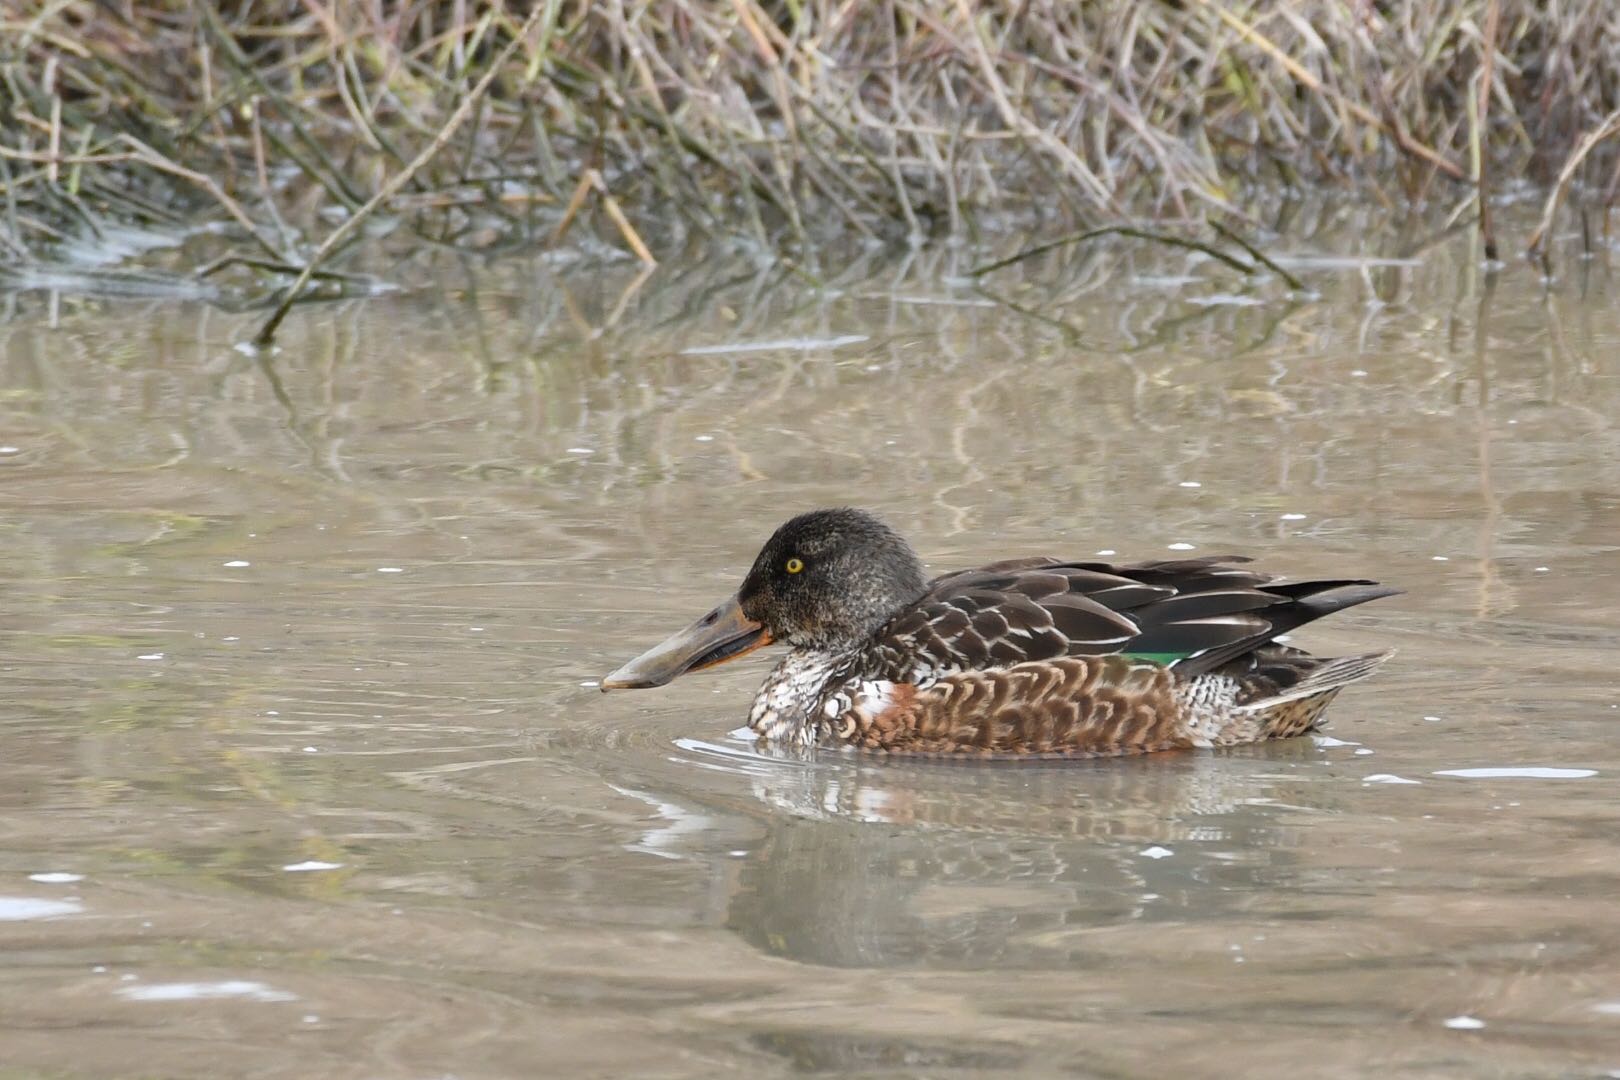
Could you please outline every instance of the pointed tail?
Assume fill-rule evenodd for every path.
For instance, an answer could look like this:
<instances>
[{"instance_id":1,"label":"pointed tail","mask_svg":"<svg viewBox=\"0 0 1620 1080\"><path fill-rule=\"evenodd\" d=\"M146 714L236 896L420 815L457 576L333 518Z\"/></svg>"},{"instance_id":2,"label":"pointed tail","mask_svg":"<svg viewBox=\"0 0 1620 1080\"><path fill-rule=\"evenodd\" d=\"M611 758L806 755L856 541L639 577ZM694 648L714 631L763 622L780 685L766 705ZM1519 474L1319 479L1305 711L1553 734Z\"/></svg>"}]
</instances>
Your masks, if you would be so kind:
<instances>
[{"instance_id":1,"label":"pointed tail","mask_svg":"<svg viewBox=\"0 0 1620 1080\"><path fill-rule=\"evenodd\" d=\"M1342 688L1371 675L1394 654L1394 649L1385 652L1329 659L1283 691L1244 703L1238 710L1254 717L1269 738L1283 738L1301 734L1316 726L1323 712Z\"/></svg>"}]
</instances>

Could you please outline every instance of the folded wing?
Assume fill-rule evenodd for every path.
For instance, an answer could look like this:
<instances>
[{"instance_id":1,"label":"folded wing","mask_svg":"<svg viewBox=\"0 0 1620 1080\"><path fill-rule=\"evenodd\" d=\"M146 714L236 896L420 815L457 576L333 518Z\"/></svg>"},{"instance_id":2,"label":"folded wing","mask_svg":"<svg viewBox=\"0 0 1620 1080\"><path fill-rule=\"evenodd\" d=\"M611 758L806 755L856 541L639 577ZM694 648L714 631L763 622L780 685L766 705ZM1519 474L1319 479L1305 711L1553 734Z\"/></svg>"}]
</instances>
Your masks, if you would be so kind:
<instances>
[{"instance_id":1,"label":"folded wing","mask_svg":"<svg viewBox=\"0 0 1620 1080\"><path fill-rule=\"evenodd\" d=\"M924 674L997 669L1020 663L1069 656L1127 654L1174 667L1186 677L1210 671L1253 652L1277 636L1320 617L1400 590L1363 580L1312 581L1275 584L1273 577L1245 568L1242 556L1214 556L1118 566L1099 562L1068 562L1047 558L1015 560L940 576L917 603L894 619L880 635L876 651L896 668L885 675L906 682Z\"/></svg>"}]
</instances>

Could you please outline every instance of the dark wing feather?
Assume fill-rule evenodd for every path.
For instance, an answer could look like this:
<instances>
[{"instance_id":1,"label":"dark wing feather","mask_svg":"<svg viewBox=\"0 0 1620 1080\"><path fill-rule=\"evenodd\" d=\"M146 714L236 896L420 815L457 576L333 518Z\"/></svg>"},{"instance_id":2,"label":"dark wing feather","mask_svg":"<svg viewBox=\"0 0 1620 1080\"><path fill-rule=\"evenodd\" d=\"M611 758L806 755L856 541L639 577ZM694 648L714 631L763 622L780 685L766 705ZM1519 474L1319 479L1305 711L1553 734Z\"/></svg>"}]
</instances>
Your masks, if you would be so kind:
<instances>
[{"instance_id":1,"label":"dark wing feather","mask_svg":"<svg viewBox=\"0 0 1620 1080\"><path fill-rule=\"evenodd\" d=\"M881 630L874 644L875 675L907 681L928 673L990 669L1054 657L1127 653L1177 656L1176 669L1191 676L1237 661L1291 629L1346 607L1400 591L1365 580L1272 583L1271 576L1236 565L1249 561L1241 556L1213 556L1122 565L1041 558L1011 560L936 577L925 595Z\"/></svg>"}]
</instances>

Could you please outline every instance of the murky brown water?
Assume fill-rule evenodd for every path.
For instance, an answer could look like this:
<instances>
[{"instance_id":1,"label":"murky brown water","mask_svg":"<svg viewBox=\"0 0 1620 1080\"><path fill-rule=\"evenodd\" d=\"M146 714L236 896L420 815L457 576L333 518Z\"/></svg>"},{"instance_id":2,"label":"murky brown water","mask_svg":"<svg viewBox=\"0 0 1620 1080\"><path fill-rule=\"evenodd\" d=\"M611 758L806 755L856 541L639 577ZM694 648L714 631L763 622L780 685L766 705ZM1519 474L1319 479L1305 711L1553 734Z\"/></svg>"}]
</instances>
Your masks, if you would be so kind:
<instances>
[{"instance_id":1,"label":"murky brown water","mask_svg":"<svg viewBox=\"0 0 1620 1080\"><path fill-rule=\"evenodd\" d=\"M1063 254L992 278L1001 306L953 280L968 262L950 252L853 266L820 295L792 276L714 260L656 274L531 263L443 267L436 289L301 314L267 363L232 348L255 324L199 305L22 295L0 331L0 951L0 1075L213 1077L1222 1076L1602 1077L1620 1075L1620 650L1620 298L1607 265L1565 262L1551 287L1520 265L1489 287L1467 238L1431 245L1406 264L1304 266L1321 299L1297 304L1175 253L1121 249ZM1385 674L1341 698L1326 738L1217 753L1083 764L976 767L763 755L734 734L764 663L750 661L651 693L600 696L587 683L726 593L780 518L842 501L879 508L941 569L1023 552L1246 550L1284 573L1377 575L1411 590L1310 630L1321 650L1401 648ZM1377 222L1304 223L1296 253L1362 253ZM1556 770L1548 775L1446 776L1467 769Z\"/></svg>"}]
</instances>

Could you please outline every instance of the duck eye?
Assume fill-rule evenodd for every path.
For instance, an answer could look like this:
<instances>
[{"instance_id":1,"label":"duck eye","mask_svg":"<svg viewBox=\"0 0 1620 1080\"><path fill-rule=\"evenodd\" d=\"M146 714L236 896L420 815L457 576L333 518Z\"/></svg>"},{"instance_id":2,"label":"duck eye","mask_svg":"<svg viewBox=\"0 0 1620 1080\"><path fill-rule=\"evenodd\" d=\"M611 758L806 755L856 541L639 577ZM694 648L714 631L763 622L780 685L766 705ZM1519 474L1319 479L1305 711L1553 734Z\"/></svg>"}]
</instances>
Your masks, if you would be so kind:
<instances>
[{"instance_id":1,"label":"duck eye","mask_svg":"<svg viewBox=\"0 0 1620 1080\"><path fill-rule=\"evenodd\" d=\"M805 567L804 562L797 557L790 557L785 564L785 569L788 574L797 574L803 571Z\"/></svg>"}]
</instances>

